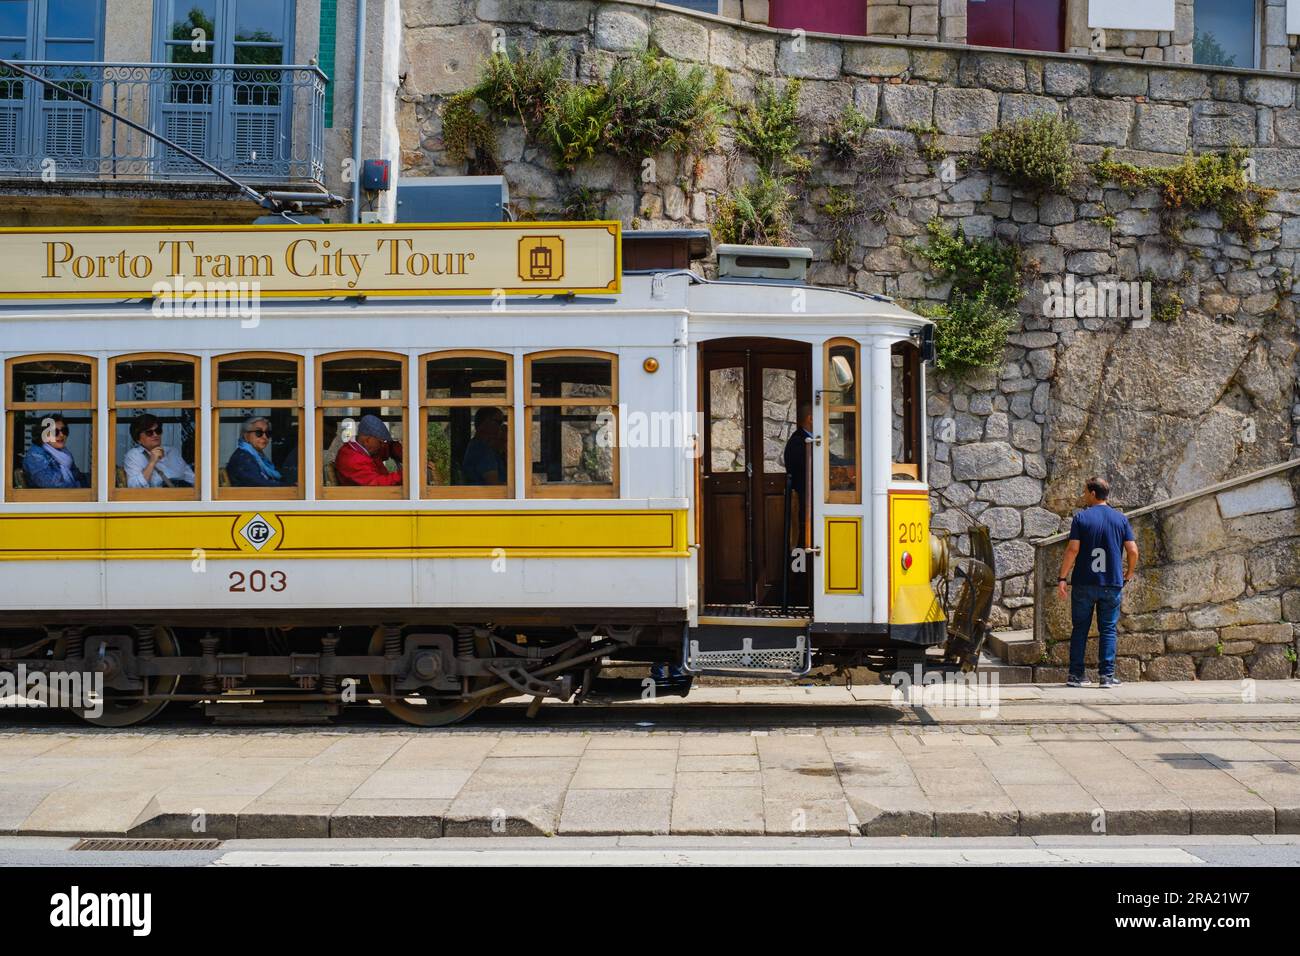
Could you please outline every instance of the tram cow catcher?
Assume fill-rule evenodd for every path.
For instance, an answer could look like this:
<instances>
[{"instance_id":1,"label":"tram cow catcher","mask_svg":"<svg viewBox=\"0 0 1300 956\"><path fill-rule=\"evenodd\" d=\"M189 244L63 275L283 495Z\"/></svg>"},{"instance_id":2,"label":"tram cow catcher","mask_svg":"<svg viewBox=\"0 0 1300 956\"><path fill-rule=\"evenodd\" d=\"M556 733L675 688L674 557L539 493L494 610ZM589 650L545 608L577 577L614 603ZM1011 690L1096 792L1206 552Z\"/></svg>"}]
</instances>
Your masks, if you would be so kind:
<instances>
[{"instance_id":1,"label":"tram cow catcher","mask_svg":"<svg viewBox=\"0 0 1300 956\"><path fill-rule=\"evenodd\" d=\"M103 698L77 710L97 725L143 722L173 701L220 715L326 719L348 704L380 706L414 725L448 725L507 697L572 699L645 690L599 677L609 665L648 664L658 692L684 694L699 673L797 679L817 668L973 669L986 634L995 572L987 530L973 522L954 546L930 533L924 397L934 326L883 297L806 286L809 250L720 246L716 280L686 268L710 252L705 232L623 232L615 222L413 226L345 226L11 231L0 234L0 413L0 671L93 674ZM255 328L219 314L158 310L149 279L190 282L255 263L267 302ZM400 258L409 247L454 267L417 271Z\"/></svg>"}]
</instances>

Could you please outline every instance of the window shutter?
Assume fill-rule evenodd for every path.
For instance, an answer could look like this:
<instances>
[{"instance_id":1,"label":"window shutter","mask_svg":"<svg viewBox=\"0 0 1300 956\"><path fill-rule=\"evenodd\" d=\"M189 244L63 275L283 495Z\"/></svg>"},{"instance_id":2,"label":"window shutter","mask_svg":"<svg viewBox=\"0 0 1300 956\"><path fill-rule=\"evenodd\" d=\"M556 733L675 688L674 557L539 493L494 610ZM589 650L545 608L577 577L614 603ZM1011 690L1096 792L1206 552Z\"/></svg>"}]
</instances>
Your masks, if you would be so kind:
<instances>
[{"instance_id":1,"label":"window shutter","mask_svg":"<svg viewBox=\"0 0 1300 956\"><path fill-rule=\"evenodd\" d=\"M1106 29L1172 31L1175 26L1175 0L1142 0L1138 2L1131 0L1089 0L1088 27ZM1298 5L1298 0L1288 0L1289 9Z\"/></svg>"}]
</instances>

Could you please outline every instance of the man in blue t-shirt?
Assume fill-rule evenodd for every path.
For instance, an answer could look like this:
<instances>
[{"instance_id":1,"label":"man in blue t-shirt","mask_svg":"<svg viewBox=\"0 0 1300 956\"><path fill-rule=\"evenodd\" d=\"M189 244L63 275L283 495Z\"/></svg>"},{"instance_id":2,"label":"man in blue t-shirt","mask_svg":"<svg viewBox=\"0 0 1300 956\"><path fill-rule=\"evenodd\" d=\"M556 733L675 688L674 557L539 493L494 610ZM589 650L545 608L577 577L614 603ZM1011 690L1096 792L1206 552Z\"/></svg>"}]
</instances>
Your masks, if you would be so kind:
<instances>
[{"instance_id":1,"label":"man in blue t-shirt","mask_svg":"<svg viewBox=\"0 0 1300 956\"><path fill-rule=\"evenodd\" d=\"M1117 632L1123 585L1133 578L1138 564L1139 552L1130 523L1124 515L1107 504L1110 488L1106 479L1094 477L1087 480L1082 498L1083 509L1074 516L1058 580L1058 594L1064 600L1069 580L1072 585L1072 631L1067 686L1078 687L1092 684L1085 676L1085 656L1087 639L1095 609L1099 634L1099 676L1102 687L1116 686L1121 682L1115 674Z\"/></svg>"}]
</instances>

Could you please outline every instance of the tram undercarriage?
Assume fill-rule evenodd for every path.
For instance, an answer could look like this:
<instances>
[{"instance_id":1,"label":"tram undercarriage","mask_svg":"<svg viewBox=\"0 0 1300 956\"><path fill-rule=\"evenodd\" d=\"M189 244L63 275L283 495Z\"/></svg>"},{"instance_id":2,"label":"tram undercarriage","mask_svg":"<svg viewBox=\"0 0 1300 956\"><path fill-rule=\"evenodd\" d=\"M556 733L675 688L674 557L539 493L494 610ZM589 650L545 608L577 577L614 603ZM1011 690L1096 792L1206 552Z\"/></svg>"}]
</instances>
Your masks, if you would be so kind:
<instances>
[{"instance_id":1,"label":"tram undercarriage","mask_svg":"<svg viewBox=\"0 0 1300 956\"><path fill-rule=\"evenodd\" d=\"M690 628L679 609L648 610L586 619L579 625L558 623L585 615L497 611L492 623L452 623L433 620L373 625L358 619L330 626L310 621L318 612L277 611L278 626L216 626L188 614L162 611L156 621L91 623L75 619L52 626L0 631L0 698L18 698L72 710L97 727L124 727L148 721L173 702L201 706L206 715L230 721L275 723L328 720L349 706L379 706L409 725L432 727L453 724L509 697L531 697L530 717L546 698L581 703L594 694L603 699L687 694L695 673L726 674L727 668L693 669L689 666L701 643L724 628ZM915 667L973 670L987 634L993 582L992 554L985 528L971 535L976 555L958 565L961 588L944 625L921 632L879 626L843 633L806 623L802 630L807 663L800 677L819 669L824 680L851 668L866 668L883 675ZM761 626L733 629L731 662L764 653L754 642L773 631L768 622ZM602 683L601 671L621 665L670 665L660 677ZM764 677L761 663L743 660L744 676Z\"/></svg>"}]
</instances>

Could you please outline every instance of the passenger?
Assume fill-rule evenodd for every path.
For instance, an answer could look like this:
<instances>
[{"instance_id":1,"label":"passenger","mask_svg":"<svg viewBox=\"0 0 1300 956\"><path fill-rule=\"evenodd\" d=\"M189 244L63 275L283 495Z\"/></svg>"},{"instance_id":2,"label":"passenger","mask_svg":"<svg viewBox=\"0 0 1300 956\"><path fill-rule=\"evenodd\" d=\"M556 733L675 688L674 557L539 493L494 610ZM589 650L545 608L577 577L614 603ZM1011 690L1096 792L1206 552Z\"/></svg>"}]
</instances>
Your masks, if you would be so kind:
<instances>
[{"instance_id":1,"label":"passenger","mask_svg":"<svg viewBox=\"0 0 1300 956\"><path fill-rule=\"evenodd\" d=\"M465 485L501 485L507 482L506 436L505 417L499 408L485 407L479 409L475 415L475 435L467 444L462 463L462 474Z\"/></svg>"},{"instance_id":2,"label":"passenger","mask_svg":"<svg viewBox=\"0 0 1300 956\"><path fill-rule=\"evenodd\" d=\"M231 486L244 487L281 487L287 485L281 474L268 459L265 452L271 441L271 423L266 417L252 416L245 420L241 428L241 438L236 449L229 458L226 467L227 477Z\"/></svg>"},{"instance_id":3,"label":"passenger","mask_svg":"<svg viewBox=\"0 0 1300 956\"><path fill-rule=\"evenodd\" d=\"M340 449L334 461L335 468L340 484L348 486L390 486L403 484L402 468L390 472L383 463L390 457L401 464L403 452L401 444L392 440L391 432L381 419L374 415L366 414L359 420L355 439L344 444Z\"/></svg>"},{"instance_id":4,"label":"passenger","mask_svg":"<svg viewBox=\"0 0 1300 956\"><path fill-rule=\"evenodd\" d=\"M59 414L44 415L32 428L32 445L23 457L22 468L29 487L51 489L90 488L90 476L78 470L72 455L65 448L69 430L64 418Z\"/></svg>"},{"instance_id":5,"label":"passenger","mask_svg":"<svg viewBox=\"0 0 1300 956\"><path fill-rule=\"evenodd\" d=\"M130 425L130 436L136 444L124 455L123 468L126 475L128 488L159 488L163 487L190 488L194 487L195 477L192 466L185 461L177 448L165 448L162 443L162 423L156 416L147 413L139 415Z\"/></svg>"},{"instance_id":6,"label":"passenger","mask_svg":"<svg viewBox=\"0 0 1300 956\"><path fill-rule=\"evenodd\" d=\"M791 490L797 497L797 535L798 546L802 547L807 511L807 441L812 438L813 417L812 406L807 403L800 403L798 425L788 440L783 452L783 462Z\"/></svg>"}]
</instances>

